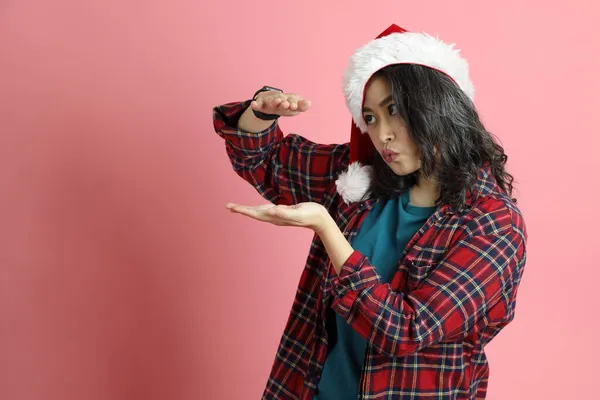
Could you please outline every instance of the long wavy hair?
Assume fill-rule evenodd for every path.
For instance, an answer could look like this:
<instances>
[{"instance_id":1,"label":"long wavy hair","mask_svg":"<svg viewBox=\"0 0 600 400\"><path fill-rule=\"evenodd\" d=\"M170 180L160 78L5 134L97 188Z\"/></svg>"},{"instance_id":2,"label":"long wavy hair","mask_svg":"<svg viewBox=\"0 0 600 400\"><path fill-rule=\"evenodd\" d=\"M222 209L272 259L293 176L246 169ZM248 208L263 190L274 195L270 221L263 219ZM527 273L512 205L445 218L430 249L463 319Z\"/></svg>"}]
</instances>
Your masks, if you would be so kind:
<instances>
[{"instance_id":1,"label":"long wavy hair","mask_svg":"<svg viewBox=\"0 0 600 400\"><path fill-rule=\"evenodd\" d=\"M485 128L471 99L446 75L436 70L424 66L409 64L399 64L384 68L375 74L388 80L392 88L393 98L400 116L406 122L410 136L420 149L421 157L421 171L423 175L434 179L440 187L440 196L438 203L448 204L458 210L465 210L467 193L474 187L480 169L485 166L489 166L500 188L512 199L513 185L513 176L506 171L507 156L496 138ZM373 162L373 179L369 190L373 198L385 198L396 197L417 183L419 171L403 176L397 175L392 171L379 154L375 152Z\"/></svg>"}]
</instances>

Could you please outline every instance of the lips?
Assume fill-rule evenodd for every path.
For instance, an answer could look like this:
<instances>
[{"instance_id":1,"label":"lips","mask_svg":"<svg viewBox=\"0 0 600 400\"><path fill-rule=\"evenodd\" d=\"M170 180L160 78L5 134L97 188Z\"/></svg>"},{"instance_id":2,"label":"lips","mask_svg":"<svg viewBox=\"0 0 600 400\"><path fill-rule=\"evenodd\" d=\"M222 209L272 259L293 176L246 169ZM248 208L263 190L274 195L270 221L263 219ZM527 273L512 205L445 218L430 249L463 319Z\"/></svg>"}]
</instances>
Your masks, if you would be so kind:
<instances>
[{"instance_id":1,"label":"lips","mask_svg":"<svg viewBox=\"0 0 600 400\"><path fill-rule=\"evenodd\" d=\"M397 155L397 153L391 150L383 150L381 154L382 154L382 158L388 163L393 162Z\"/></svg>"}]
</instances>

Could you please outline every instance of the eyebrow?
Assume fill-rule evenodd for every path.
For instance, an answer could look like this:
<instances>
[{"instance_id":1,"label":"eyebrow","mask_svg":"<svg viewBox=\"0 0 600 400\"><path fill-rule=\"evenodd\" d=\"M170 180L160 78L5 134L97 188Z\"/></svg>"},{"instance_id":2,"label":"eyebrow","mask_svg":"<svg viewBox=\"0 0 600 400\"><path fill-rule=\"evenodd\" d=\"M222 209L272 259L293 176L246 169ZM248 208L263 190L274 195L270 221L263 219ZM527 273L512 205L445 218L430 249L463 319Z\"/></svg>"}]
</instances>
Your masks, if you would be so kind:
<instances>
[{"instance_id":1,"label":"eyebrow","mask_svg":"<svg viewBox=\"0 0 600 400\"><path fill-rule=\"evenodd\" d=\"M379 107L382 107L393 100L393 95L390 95L385 98L379 103ZM372 111L371 109L367 107L363 107L363 112L368 111Z\"/></svg>"}]
</instances>

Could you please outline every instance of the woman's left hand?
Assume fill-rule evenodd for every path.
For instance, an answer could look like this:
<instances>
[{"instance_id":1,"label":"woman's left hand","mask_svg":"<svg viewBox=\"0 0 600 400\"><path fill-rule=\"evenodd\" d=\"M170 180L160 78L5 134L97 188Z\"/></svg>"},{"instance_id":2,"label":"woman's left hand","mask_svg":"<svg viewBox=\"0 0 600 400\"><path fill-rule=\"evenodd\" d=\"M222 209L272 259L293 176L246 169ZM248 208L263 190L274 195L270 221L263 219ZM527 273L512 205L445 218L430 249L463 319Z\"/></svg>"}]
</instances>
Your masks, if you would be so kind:
<instances>
[{"instance_id":1,"label":"woman's left hand","mask_svg":"<svg viewBox=\"0 0 600 400\"><path fill-rule=\"evenodd\" d=\"M269 204L258 206L247 206L231 203L229 203L225 206L233 212L247 216L259 221L268 222L278 226L293 226L310 228L317 233L323 229L330 217L325 207L317 203L311 202L305 202L290 206Z\"/></svg>"}]
</instances>

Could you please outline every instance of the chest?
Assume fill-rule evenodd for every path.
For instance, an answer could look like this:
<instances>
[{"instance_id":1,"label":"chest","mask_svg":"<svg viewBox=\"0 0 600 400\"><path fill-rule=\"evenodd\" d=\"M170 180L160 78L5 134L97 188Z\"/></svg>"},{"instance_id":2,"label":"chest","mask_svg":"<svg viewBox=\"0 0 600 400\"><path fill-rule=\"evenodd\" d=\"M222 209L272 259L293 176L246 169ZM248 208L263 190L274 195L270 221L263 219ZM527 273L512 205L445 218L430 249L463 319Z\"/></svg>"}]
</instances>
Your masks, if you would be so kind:
<instances>
[{"instance_id":1,"label":"chest","mask_svg":"<svg viewBox=\"0 0 600 400\"><path fill-rule=\"evenodd\" d=\"M391 273L386 281L390 283L393 290L408 293L413 290L431 274L453 246L461 237L461 229L462 223L460 218L440 207L418 227L410 230L403 240L396 243L392 240L386 240L386 246L397 246L388 250L398 258L392 262ZM365 202L355 204L345 207L340 207L336 216L336 220L340 229L348 241L352 243L358 236L373 207L373 203ZM386 250L379 248L380 252ZM402 225L397 229L402 230Z\"/></svg>"}]
</instances>

